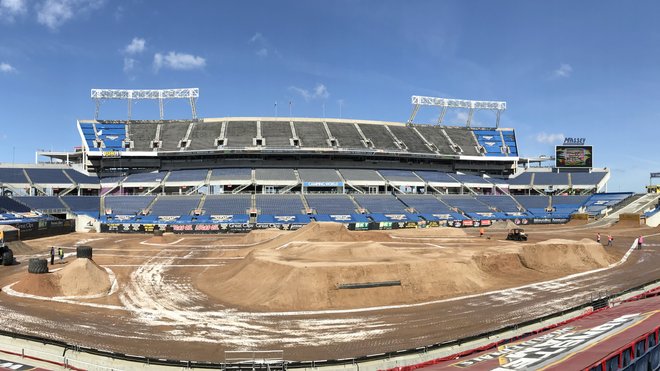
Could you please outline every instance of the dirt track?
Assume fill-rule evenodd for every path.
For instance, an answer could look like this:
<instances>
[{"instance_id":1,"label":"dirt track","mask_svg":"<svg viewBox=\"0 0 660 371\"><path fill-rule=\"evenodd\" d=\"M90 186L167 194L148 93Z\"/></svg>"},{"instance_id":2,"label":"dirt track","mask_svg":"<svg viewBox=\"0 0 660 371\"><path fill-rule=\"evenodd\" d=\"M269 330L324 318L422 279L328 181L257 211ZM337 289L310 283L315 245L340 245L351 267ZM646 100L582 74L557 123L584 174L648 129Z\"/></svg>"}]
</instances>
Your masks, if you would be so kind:
<instances>
[{"instance_id":1,"label":"dirt track","mask_svg":"<svg viewBox=\"0 0 660 371\"><path fill-rule=\"evenodd\" d=\"M3 328L126 353L170 358L221 361L225 350L251 349L260 350L284 349L284 358L295 360L342 358L420 346L483 332L570 307L589 300L590 294L600 291L619 291L660 277L660 256L655 245L660 243L659 230L617 227L610 230L616 237L615 247L604 250L610 262L621 258L637 235L646 234L646 250L633 252L623 265L563 279L556 278L582 270L598 270L596 265L551 267L546 257L536 254L535 268L522 275L495 265L489 268L497 279L454 289L453 295L443 295L438 291L407 297L408 305L403 305L388 290L402 290L407 286L375 289L380 302L365 300L359 307L394 299L388 308L363 309L342 305L363 295L354 290L348 297L323 302L337 304L338 310L310 306L319 300L302 300L308 304L286 309L281 303L264 303L267 291L241 295L239 290L231 291L240 282L262 282L269 273L266 269L252 270L239 281L231 281L232 272L243 272L248 257L260 254L272 260L282 238L278 232L265 231L249 236L167 236L159 238L142 235L71 235L32 241L15 249L20 265L2 268L0 284L5 287L25 278L27 257L32 254L45 254L50 245L63 245L68 253L74 253L76 243L94 246L94 261L116 274L118 286L115 294L92 299L68 298L27 297L10 296L7 290L0 294L0 306L5 314L1 321ZM371 235L368 240L383 240L365 248L372 253L360 255L360 247L366 245L365 234L355 240L343 241L357 261L386 266L403 257L402 261L430 257L491 254L498 250L517 251L552 238L572 239L593 238L596 231L585 226L529 227L530 243L517 247L502 241L506 232L487 229L488 239L476 237L477 230L470 230L468 236L456 236L457 231L396 231L389 236ZM341 262L346 256L337 253L338 244L323 243L329 237L312 234L296 238L319 241L313 252L303 245L288 245L277 264L281 268L284 256L287 269L293 266L305 270L314 263ZM413 275L421 279L434 274L432 269ZM300 296L306 297L305 285L299 285ZM280 284L290 271L272 282ZM601 230L604 241L608 231ZM332 249L319 252L326 245ZM354 281L354 276L341 276Z\"/></svg>"}]
</instances>

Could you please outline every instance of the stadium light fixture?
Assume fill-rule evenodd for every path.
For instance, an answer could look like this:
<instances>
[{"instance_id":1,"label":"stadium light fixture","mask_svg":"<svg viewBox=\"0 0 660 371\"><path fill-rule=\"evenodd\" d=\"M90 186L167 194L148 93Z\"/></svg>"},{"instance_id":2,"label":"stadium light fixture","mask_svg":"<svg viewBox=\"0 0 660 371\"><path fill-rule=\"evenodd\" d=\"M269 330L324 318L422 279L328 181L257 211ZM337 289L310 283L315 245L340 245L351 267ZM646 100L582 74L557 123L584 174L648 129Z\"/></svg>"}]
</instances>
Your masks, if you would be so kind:
<instances>
[{"instance_id":1,"label":"stadium light fixture","mask_svg":"<svg viewBox=\"0 0 660 371\"><path fill-rule=\"evenodd\" d=\"M412 124L415 117L418 111L421 106L433 106L442 108L437 124L441 124L448 108L468 109L469 112L466 124L470 127L472 118L475 110L490 110L495 111L497 116L496 123L496 127L499 127L500 115L506 108L506 102L500 101L482 101L455 99L434 97L418 96L412 96L411 100L413 105L413 110L409 119L408 123Z\"/></svg>"},{"instance_id":2,"label":"stadium light fixture","mask_svg":"<svg viewBox=\"0 0 660 371\"><path fill-rule=\"evenodd\" d=\"M197 119L196 104L196 100L199 96L199 88L183 88L181 89L142 90L103 89L91 89L91 98L95 100L96 106L95 115L95 119L98 119L101 101L107 99L124 100L128 100L128 119L130 122L132 111L132 100L159 100L159 105L160 119L164 120L164 99L188 99L190 103L193 119Z\"/></svg>"}]
</instances>

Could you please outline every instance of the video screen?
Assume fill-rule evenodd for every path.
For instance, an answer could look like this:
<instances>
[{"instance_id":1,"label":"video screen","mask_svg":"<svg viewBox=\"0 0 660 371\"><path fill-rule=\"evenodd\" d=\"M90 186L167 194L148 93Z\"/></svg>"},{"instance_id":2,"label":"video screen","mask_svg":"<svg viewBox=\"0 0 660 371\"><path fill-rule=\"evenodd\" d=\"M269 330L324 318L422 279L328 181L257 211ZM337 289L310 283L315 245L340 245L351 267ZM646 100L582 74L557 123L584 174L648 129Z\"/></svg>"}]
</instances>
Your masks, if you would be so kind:
<instances>
[{"instance_id":1,"label":"video screen","mask_svg":"<svg viewBox=\"0 0 660 371\"><path fill-rule=\"evenodd\" d=\"M573 168L591 168L593 165L593 159L592 146L556 146L556 167Z\"/></svg>"}]
</instances>

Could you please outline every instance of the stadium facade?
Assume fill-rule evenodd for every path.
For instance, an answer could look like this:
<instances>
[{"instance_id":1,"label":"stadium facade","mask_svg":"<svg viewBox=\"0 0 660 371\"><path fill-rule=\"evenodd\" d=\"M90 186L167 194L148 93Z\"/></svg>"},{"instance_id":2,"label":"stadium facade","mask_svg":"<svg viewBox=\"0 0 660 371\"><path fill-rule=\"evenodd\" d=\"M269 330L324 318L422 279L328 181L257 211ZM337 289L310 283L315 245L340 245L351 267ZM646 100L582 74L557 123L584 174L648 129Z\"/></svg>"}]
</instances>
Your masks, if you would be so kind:
<instances>
[{"instance_id":1,"label":"stadium facade","mask_svg":"<svg viewBox=\"0 0 660 371\"><path fill-rule=\"evenodd\" d=\"M341 221L355 228L413 227L446 224L461 226L487 225L494 220L511 219L519 223L566 222L572 213L585 212L598 216L632 194L603 194L610 176L608 170L589 167L522 168L530 161L520 157L515 129L499 127L499 116L506 103L449 100L440 98L413 97L413 114L407 123L345 119L270 117L231 117L207 119L196 119L194 96L190 96L194 119L188 120L81 120L76 123L82 145L74 152L38 152L65 165L4 166L0 179L3 192L35 211L51 214L83 213L96 219L111 230L153 230L210 231L264 227L296 228L311 221ZM441 120L448 107L468 108L470 113L467 125L416 124L412 122L419 107L424 104L442 106ZM498 120L493 127L474 127L469 124L473 111L480 108L496 110ZM580 158L578 148L569 147L561 157L566 164Z\"/></svg>"}]
</instances>

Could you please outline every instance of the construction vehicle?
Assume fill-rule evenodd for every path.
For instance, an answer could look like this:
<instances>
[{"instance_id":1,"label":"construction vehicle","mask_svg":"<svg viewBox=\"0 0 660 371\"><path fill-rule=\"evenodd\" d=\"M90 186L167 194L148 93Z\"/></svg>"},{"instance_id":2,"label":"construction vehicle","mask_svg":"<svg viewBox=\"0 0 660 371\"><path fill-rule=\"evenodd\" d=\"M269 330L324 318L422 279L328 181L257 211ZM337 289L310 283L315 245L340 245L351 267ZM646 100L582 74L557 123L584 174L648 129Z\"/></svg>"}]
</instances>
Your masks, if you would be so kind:
<instances>
[{"instance_id":1,"label":"construction vehicle","mask_svg":"<svg viewBox=\"0 0 660 371\"><path fill-rule=\"evenodd\" d=\"M506 238L506 240L517 241L527 241L527 236L523 229L519 228L515 228L510 230Z\"/></svg>"}]
</instances>

